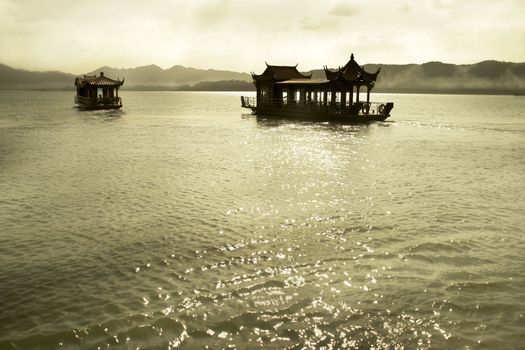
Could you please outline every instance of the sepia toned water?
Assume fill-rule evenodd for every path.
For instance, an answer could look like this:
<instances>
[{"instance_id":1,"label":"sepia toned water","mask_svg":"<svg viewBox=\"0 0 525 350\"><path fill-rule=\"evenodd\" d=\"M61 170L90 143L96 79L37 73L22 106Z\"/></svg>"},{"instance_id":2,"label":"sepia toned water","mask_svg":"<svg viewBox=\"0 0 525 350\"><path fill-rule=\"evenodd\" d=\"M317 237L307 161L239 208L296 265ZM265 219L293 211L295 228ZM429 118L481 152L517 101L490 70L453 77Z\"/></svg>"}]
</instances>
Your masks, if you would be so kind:
<instances>
[{"instance_id":1,"label":"sepia toned water","mask_svg":"<svg viewBox=\"0 0 525 350\"><path fill-rule=\"evenodd\" d=\"M411 349L513 349L525 347L525 98L512 96L374 95L374 99L395 102L392 117L383 123L353 125L258 119L241 110L238 93L122 92L124 110L81 112L73 108L73 92L0 92L0 349L146 349L195 348L336 349L340 348Z\"/></svg>"}]
</instances>

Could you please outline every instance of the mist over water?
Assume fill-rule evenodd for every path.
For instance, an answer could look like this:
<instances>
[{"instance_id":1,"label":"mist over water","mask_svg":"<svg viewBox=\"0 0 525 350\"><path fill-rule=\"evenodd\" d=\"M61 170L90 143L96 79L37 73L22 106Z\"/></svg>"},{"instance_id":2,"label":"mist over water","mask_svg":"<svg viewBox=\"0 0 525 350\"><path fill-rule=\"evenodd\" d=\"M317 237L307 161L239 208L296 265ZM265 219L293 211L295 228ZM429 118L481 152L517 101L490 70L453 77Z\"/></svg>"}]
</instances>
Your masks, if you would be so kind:
<instances>
[{"instance_id":1,"label":"mist over water","mask_svg":"<svg viewBox=\"0 0 525 350\"><path fill-rule=\"evenodd\" d=\"M280 348L476 349L519 348L525 341L525 237L523 231L525 204L525 98L509 96L375 95L374 99L396 103L388 122L365 125L349 125L258 119L241 110L238 93L122 92L124 110L83 112L73 109L72 92L0 92L0 349L187 348Z\"/></svg>"}]
</instances>

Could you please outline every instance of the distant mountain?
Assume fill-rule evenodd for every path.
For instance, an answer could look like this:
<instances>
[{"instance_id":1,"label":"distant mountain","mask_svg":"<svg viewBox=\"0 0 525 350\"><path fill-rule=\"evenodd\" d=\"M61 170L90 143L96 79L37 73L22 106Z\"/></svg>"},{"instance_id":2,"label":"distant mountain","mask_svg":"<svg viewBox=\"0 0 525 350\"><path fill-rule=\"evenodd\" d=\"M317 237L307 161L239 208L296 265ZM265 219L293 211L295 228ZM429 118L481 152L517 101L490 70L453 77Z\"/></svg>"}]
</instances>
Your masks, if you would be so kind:
<instances>
[{"instance_id":1,"label":"distant mountain","mask_svg":"<svg viewBox=\"0 0 525 350\"><path fill-rule=\"evenodd\" d=\"M495 61L484 61L479 63L470 65L457 65L438 62L430 62L422 64L393 65L383 64L365 64L365 70L375 72L377 68L382 67L373 91L380 92L436 93L476 93L499 94L510 94L525 91L525 63L514 63ZM323 70L314 70L312 78L325 78Z\"/></svg>"},{"instance_id":2,"label":"distant mountain","mask_svg":"<svg viewBox=\"0 0 525 350\"><path fill-rule=\"evenodd\" d=\"M234 80L252 82L251 74L222 70L207 70L184 67L177 65L165 70L155 65L151 65L134 68L124 69L120 69L108 67L102 67L88 74L98 74L102 71L107 76L117 78L125 78L125 86L131 87L134 86L160 86L173 87L185 85L193 85L205 81L210 82Z\"/></svg>"},{"instance_id":3,"label":"distant mountain","mask_svg":"<svg viewBox=\"0 0 525 350\"><path fill-rule=\"evenodd\" d=\"M455 92L504 93L525 90L525 63L511 63L495 61L484 61L479 63L470 65L460 65L446 64L439 62L431 62L420 65L400 66L385 65L382 69L377 86L390 91L396 90L400 92L417 90L423 92L428 91Z\"/></svg>"},{"instance_id":4,"label":"distant mountain","mask_svg":"<svg viewBox=\"0 0 525 350\"><path fill-rule=\"evenodd\" d=\"M122 69L105 66L85 74L90 75L99 75L102 71L107 77L125 79L124 89L139 87L156 87L156 89L175 89L179 87L191 87L196 84L205 82L210 83L215 82L224 81L226 85L231 85L231 81L239 81L251 84L252 79L250 74L223 70L201 69L189 68L177 65L165 70L155 65L150 65L133 68L128 68ZM17 69L1 64L0 65L0 89L74 89L74 85L75 75L59 72L34 72ZM217 89L216 84L212 88Z\"/></svg>"},{"instance_id":5,"label":"distant mountain","mask_svg":"<svg viewBox=\"0 0 525 350\"><path fill-rule=\"evenodd\" d=\"M162 85L138 85L125 88L125 90L144 91L250 91L255 90L253 82L242 81L238 80L222 80L220 81L205 81L197 83L193 85L166 86Z\"/></svg>"},{"instance_id":6,"label":"distant mountain","mask_svg":"<svg viewBox=\"0 0 525 350\"><path fill-rule=\"evenodd\" d=\"M48 88L57 89L62 89L71 86L74 81L74 75L60 72L35 72L17 69L1 64L0 65L0 89L50 89Z\"/></svg>"},{"instance_id":7,"label":"distant mountain","mask_svg":"<svg viewBox=\"0 0 525 350\"><path fill-rule=\"evenodd\" d=\"M438 93L475 93L500 94L525 93L525 63L515 63L495 61L485 61L471 65L460 65L432 62L421 64L392 65L386 64L365 64L366 71L374 71L380 66L381 70L374 91L379 92ZM249 74L223 70L208 70L184 67L177 65L166 70L154 65L120 69L105 66L86 74L98 74L102 71L111 78L125 78L123 89L139 90L253 90L252 78ZM59 72L33 72L16 69L0 64L0 89L73 89L75 75ZM314 78L325 78L324 70L310 70Z\"/></svg>"}]
</instances>

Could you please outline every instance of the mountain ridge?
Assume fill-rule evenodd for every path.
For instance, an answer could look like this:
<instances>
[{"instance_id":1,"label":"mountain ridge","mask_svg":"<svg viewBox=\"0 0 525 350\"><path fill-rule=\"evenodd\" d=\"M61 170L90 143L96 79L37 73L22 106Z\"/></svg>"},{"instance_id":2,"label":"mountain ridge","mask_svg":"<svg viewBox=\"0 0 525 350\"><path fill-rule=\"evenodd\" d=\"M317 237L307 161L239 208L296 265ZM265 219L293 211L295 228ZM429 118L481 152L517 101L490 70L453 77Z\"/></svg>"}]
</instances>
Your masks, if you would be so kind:
<instances>
[{"instance_id":1,"label":"mountain ridge","mask_svg":"<svg viewBox=\"0 0 525 350\"><path fill-rule=\"evenodd\" d=\"M447 93L521 93L525 92L525 62L519 63L490 60L486 60L473 64L453 64L434 61L418 64L364 64L366 71L374 71L380 66L381 70L374 91L378 92ZM122 89L173 90L189 90L202 89L220 90L221 86L226 90L230 90L234 87L254 90L251 75L247 73L215 69L202 69L177 65L164 69L154 64L130 68L119 68L103 66L87 73L87 75L99 75L102 71L106 76L116 79L124 78L126 82ZM0 63L0 90L13 89L38 90L42 89L55 90L60 89L73 90L75 75L58 71L37 72L13 68ZM321 68L304 72L312 74L312 78L325 78L324 72Z\"/></svg>"}]
</instances>

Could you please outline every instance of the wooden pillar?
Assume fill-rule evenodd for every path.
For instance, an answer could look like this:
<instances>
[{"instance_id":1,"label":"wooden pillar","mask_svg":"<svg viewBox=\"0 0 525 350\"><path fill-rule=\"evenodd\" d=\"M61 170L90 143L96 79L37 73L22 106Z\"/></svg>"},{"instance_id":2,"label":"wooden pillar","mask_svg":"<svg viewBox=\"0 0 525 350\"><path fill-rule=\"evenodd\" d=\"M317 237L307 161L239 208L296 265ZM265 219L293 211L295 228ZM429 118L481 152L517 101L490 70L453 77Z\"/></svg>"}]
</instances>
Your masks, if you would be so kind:
<instances>
[{"instance_id":1,"label":"wooden pillar","mask_svg":"<svg viewBox=\"0 0 525 350\"><path fill-rule=\"evenodd\" d=\"M370 86L367 86L367 103L371 102L370 101L370 90L371 90Z\"/></svg>"},{"instance_id":2,"label":"wooden pillar","mask_svg":"<svg viewBox=\"0 0 525 350\"><path fill-rule=\"evenodd\" d=\"M349 97L349 105L352 105L353 103L353 96L354 86L352 85L350 90Z\"/></svg>"},{"instance_id":3,"label":"wooden pillar","mask_svg":"<svg viewBox=\"0 0 525 350\"><path fill-rule=\"evenodd\" d=\"M359 103L359 97L360 89L360 85L357 85L356 96L356 103Z\"/></svg>"},{"instance_id":4,"label":"wooden pillar","mask_svg":"<svg viewBox=\"0 0 525 350\"><path fill-rule=\"evenodd\" d=\"M327 89L325 88L323 91L323 104L326 105L327 105L328 93Z\"/></svg>"},{"instance_id":5,"label":"wooden pillar","mask_svg":"<svg viewBox=\"0 0 525 350\"><path fill-rule=\"evenodd\" d=\"M331 102L332 104L335 103L336 97L336 93L335 89L332 89L331 92Z\"/></svg>"},{"instance_id":6,"label":"wooden pillar","mask_svg":"<svg viewBox=\"0 0 525 350\"><path fill-rule=\"evenodd\" d=\"M345 89L341 89L341 106L345 107L346 105L346 93Z\"/></svg>"}]
</instances>

